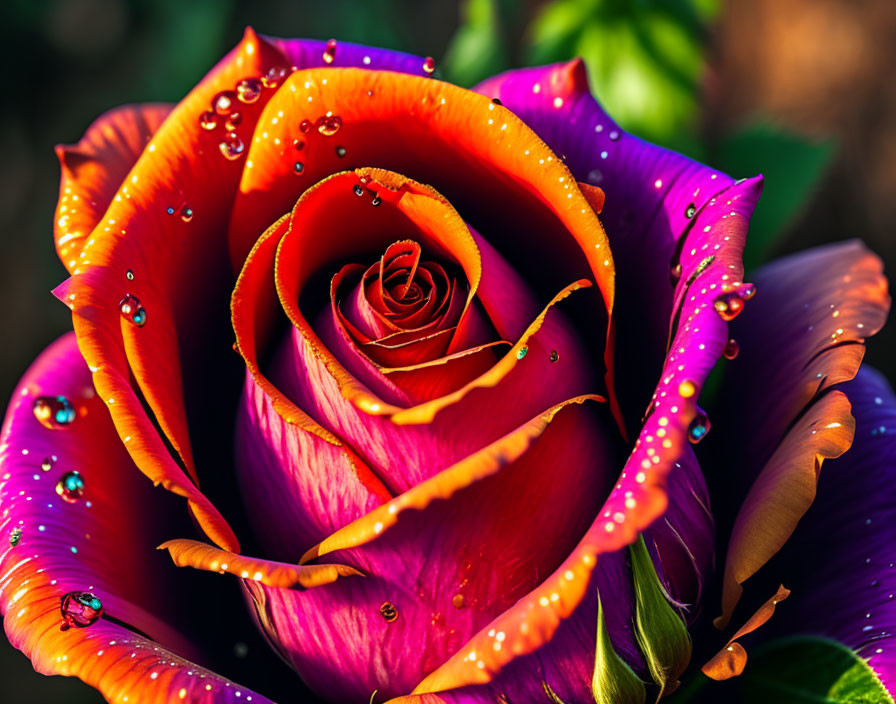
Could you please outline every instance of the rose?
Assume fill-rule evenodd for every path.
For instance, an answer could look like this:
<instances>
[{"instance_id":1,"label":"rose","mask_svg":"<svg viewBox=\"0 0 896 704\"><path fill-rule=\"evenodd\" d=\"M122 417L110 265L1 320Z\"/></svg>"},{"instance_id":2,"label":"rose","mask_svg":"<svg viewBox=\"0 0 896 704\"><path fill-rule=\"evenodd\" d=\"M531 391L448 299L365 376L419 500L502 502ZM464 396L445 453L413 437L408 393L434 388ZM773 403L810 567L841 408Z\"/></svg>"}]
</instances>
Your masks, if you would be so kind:
<instances>
[{"instance_id":1,"label":"rose","mask_svg":"<svg viewBox=\"0 0 896 704\"><path fill-rule=\"evenodd\" d=\"M747 658L740 642L712 639L695 619L712 580L714 516L727 543L719 626L729 622L744 582L783 547L813 500L819 465L849 448L856 414L858 448L825 467L816 507L803 523L790 562L829 546L818 508L847 536L832 542L850 557L862 535L856 509L891 510L892 486L878 486L893 395L871 372L858 373L863 339L881 326L889 303L878 260L856 243L823 249L775 263L755 275L763 295L742 281L741 251L760 180L738 181L623 133L590 97L582 62L510 72L468 91L435 80L431 60L345 44L260 39L252 31L179 105L124 107L99 119L75 148L62 148L63 179L56 226L57 247L72 276L55 292L73 311L74 333L54 343L27 372L9 410L3 438L3 526L9 533L0 596L8 636L42 672L78 675L113 701L266 701L181 657L213 657L214 642L184 642L191 622L175 609L191 597L153 545L188 533L172 519L165 494L150 489L135 468L187 502L208 543L179 538L165 544L176 565L238 575L275 650L323 697L342 702L413 694L419 701L634 701L673 690L692 656L685 622L694 624L695 658L727 644L703 669L717 679L738 673ZM797 592L767 632L817 630L819 613L837 614L825 632L864 654L887 686L890 662L878 636L859 627L859 610L880 609L879 629L892 619L885 588L873 588L846 608L840 595L868 582L871 567L840 568L839 555L826 567L811 564L787 582ZM735 355L715 408L713 438L694 452L710 423L695 402L716 360ZM229 311L244 370L222 352ZM786 591L781 589L742 631L766 620ZM239 527L234 472L252 531ZM714 480L711 508L703 471Z\"/></svg>"}]
</instances>

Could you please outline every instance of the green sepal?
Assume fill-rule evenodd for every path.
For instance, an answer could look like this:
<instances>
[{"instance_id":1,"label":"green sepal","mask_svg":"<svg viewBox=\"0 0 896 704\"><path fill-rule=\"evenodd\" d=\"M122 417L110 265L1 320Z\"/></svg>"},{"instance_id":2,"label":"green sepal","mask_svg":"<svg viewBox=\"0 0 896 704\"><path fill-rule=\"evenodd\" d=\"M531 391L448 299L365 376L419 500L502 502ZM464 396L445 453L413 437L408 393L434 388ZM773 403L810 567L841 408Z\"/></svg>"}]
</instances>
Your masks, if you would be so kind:
<instances>
[{"instance_id":1,"label":"green sepal","mask_svg":"<svg viewBox=\"0 0 896 704\"><path fill-rule=\"evenodd\" d=\"M691 656L691 643L687 629L682 619L670 603L669 598L660 581L643 537L639 536L637 541L630 546L635 598L635 634L651 675L660 689L658 699L675 689L679 677L687 667Z\"/></svg>"},{"instance_id":2,"label":"green sepal","mask_svg":"<svg viewBox=\"0 0 896 704\"><path fill-rule=\"evenodd\" d=\"M595 665L592 683L592 691L596 704L643 704L646 700L646 690L643 683L629 666L619 656L613 647L605 622L600 598L598 595L598 609Z\"/></svg>"}]
</instances>

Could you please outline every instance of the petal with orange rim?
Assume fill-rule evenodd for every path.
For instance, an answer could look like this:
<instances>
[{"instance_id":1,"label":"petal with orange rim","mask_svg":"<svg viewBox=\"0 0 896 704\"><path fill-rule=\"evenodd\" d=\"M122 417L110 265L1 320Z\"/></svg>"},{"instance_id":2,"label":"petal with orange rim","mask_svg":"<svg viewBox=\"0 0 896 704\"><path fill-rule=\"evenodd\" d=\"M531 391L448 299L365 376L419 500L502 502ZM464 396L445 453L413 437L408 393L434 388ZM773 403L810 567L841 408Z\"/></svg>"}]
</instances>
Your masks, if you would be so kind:
<instances>
[{"instance_id":1,"label":"petal with orange rim","mask_svg":"<svg viewBox=\"0 0 896 704\"><path fill-rule=\"evenodd\" d=\"M439 691L491 681L503 668L521 656L538 650L554 636L564 619L571 617L588 592L599 555L617 550L634 541L639 533L667 510L666 481L676 462L683 454L688 440L688 429L698 410L695 402L703 382L722 353L727 337L727 324L713 306L723 292L735 294L743 290L741 256L749 217L758 196L759 178L733 185L726 194L727 201L711 200L696 214L686 250L681 253L682 272L674 295L679 302L671 316L670 351L637 442L615 486L594 523L563 564L530 593L481 630L452 657L417 686L415 693ZM494 649L494 633L506 634L500 650ZM712 259L707 262L703 252L713 250Z\"/></svg>"},{"instance_id":2,"label":"petal with orange rim","mask_svg":"<svg viewBox=\"0 0 896 704\"><path fill-rule=\"evenodd\" d=\"M93 393L89 373L77 349L73 333L52 344L30 368L17 389L6 418L0 448L0 501L5 547L0 555L0 607L9 641L27 655L40 673L76 676L100 690L110 702L143 701L161 704L179 701L189 694L192 701L209 703L268 700L184 659L199 653L170 623L182 626L188 622L177 599L159 598L160 593L188 593L153 548L160 538L161 523L170 526L179 512L170 496L154 489L133 465L117 435L104 405ZM101 600L104 616L90 625L63 630L62 604L67 593L88 591ZM38 421L32 409L36 398L47 395L68 397L77 414L66 429L50 430ZM79 498L56 487L72 471L80 472L84 492ZM13 541L5 539L15 530Z\"/></svg>"},{"instance_id":3,"label":"petal with orange rim","mask_svg":"<svg viewBox=\"0 0 896 704\"><path fill-rule=\"evenodd\" d=\"M735 401L726 405L717 425L720 439L741 433L748 423L753 439L748 448L721 456L731 476L727 491L729 501L750 501L737 515L726 562L721 624L726 623L740 595L740 585L779 549L813 501L818 471L816 454L808 450L813 439L824 435L820 428L841 433L852 428L848 405L828 403L817 411L812 403L833 385L855 376L864 353L863 339L874 334L884 322L890 302L879 259L856 241L818 248L773 262L757 272L757 298L733 327L741 352L725 379L722 394ZM735 537L734 531L744 531L747 512L756 514L760 497L770 498L763 482L779 476L781 460L798 461L805 465L790 469L801 491L792 493L778 520L759 529L766 538L752 546L752 531ZM825 457L836 457L850 446L851 436L838 436L837 445L818 452ZM801 419L797 426L805 433L820 432L800 439L791 426L808 414L818 421L819 428L809 428Z\"/></svg>"},{"instance_id":4,"label":"petal with orange rim","mask_svg":"<svg viewBox=\"0 0 896 704\"><path fill-rule=\"evenodd\" d=\"M174 563L179 567L190 567L195 569L236 575L244 579L251 579L266 586L285 589L298 588L307 589L330 584L341 577L363 576L361 572L345 565L335 564L307 565L296 565L240 555L219 549L201 542L187 539L178 539L164 542L158 549L168 551Z\"/></svg>"},{"instance_id":5,"label":"petal with orange rim","mask_svg":"<svg viewBox=\"0 0 896 704\"><path fill-rule=\"evenodd\" d=\"M307 188L336 171L375 165L432 185L529 280L537 283L548 296L572 280L592 275L603 294L605 309L613 309L613 263L602 227L565 166L521 120L504 108L479 95L442 82L386 72L345 69L318 69L296 72L266 107L260 122L264 129L256 134L248 154L248 160L230 225L232 247L243 252L249 245L240 241L287 210ZM283 148L299 135L297 125L306 119L321 126L308 129L298 175L294 155ZM280 112L293 116L290 121L279 120Z\"/></svg>"},{"instance_id":6,"label":"petal with orange rim","mask_svg":"<svg viewBox=\"0 0 896 704\"><path fill-rule=\"evenodd\" d=\"M55 238L57 254L71 274L78 266L78 257L96 225L102 217L125 178L162 122L173 107L167 104L144 104L119 107L104 114L92 124L76 145L61 145L56 148L61 168L60 194L55 216Z\"/></svg>"},{"instance_id":7,"label":"petal with orange rim","mask_svg":"<svg viewBox=\"0 0 896 704\"><path fill-rule=\"evenodd\" d=\"M580 397L544 413L492 444L339 532L325 549L339 550L323 559L353 566L366 575L363 579L343 579L323 588L300 593L255 585L252 590L262 623L271 638L311 687L337 699L368 699L374 687L385 697L408 692L422 676L436 667L475 632L534 586L540 575L552 570L583 532L612 480L612 439L606 436L612 427L608 410ZM555 468L551 474L542 471L547 461Z\"/></svg>"},{"instance_id":8,"label":"petal with orange rim","mask_svg":"<svg viewBox=\"0 0 896 704\"><path fill-rule=\"evenodd\" d=\"M240 79L261 73L284 58L249 30L241 43L170 113L131 170L83 251L80 272L67 281L58 293L71 308L79 346L94 375L96 389L108 406L122 437L132 437L128 447L141 470L154 480L186 497L195 516L212 539L224 546L237 548L236 538L222 517L195 486L196 476L190 446L183 380L192 376L195 358L184 368L181 355L197 343L194 322L214 300L225 301L230 280L228 256L214 241L226 226L227 209L222 207L234 194L243 164L225 159L216 148L221 136L200 128L199 119L219 90L232 89ZM128 294L138 299L146 314L144 325L135 325L119 312L119 302ZM267 93L253 105L240 106L242 120L236 131L247 140ZM152 425L157 422L186 469L179 467ZM190 271L201 264L203 276L197 277ZM141 397L146 400L153 419L142 406ZM215 158L197 158L208 150Z\"/></svg>"},{"instance_id":9,"label":"petal with orange rim","mask_svg":"<svg viewBox=\"0 0 896 704\"><path fill-rule=\"evenodd\" d=\"M266 517L252 525L269 554L294 561L305 549L340 527L391 498L391 493L350 448L299 408L274 385L261 369L261 362L277 328L277 317L284 318L278 306L273 276L274 260L279 242L289 225L289 216L284 216L259 239L252 251L234 289L231 305L236 345L247 367L243 396L237 413L236 434L236 470L250 516Z\"/></svg>"}]
</instances>

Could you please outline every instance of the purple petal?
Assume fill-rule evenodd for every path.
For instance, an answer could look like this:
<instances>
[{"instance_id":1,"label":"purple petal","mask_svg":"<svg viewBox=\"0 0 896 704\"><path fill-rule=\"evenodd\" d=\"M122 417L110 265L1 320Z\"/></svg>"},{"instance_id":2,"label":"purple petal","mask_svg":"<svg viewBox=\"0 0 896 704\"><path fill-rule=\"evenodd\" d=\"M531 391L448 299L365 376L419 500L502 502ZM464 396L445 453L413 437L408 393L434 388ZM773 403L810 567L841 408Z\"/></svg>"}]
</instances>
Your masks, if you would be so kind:
<instances>
[{"instance_id":1,"label":"purple petal","mask_svg":"<svg viewBox=\"0 0 896 704\"><path fill-rule=\"evenodd\" d=\"M839 640L867 660L890 694L896 694L896 560L896 544L892 538L896 517L896 397L885 378L875 370L863 366L855 379L836 387L848 395L856 422L855 440L851 449L838 459L827 461L821 471L816 499L776 564L787 567L786 584L792 591L791 598L771 625L778 634L811 633Z\"/></svg>"}]
</instances>

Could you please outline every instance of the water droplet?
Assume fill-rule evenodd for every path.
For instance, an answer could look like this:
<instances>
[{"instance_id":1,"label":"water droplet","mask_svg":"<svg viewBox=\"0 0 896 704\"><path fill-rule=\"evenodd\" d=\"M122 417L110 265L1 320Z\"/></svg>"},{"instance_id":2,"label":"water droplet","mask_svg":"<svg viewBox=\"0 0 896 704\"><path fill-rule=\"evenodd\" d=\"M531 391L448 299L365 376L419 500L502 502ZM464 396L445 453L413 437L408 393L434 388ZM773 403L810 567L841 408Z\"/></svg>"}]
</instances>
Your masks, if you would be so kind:
<instances>
[{"instance_id":1,"label":"water droplet","mask_svg":"<svg viewBox=\"0 0 896 704\"><path fill-rule=\"evenodd\" d=\"M293 168L294 173L298 175L302 174L304 171L304 164L300 161L295 161Z\"/></svg>"},{"instance_id":2,"label":"water droplet","mask_svg":"<svg viewBox=\"0 0 896 704\"><path fill-rule=\"evenodd\" d=\"M276 66L270 68L261 79L263 86L269 88L275 88L279 86L281 82L285 79L289 72L288 68L281 66Z\"/></svg>"},{"instance_id":3,"label":"water droplet","mask_svg":"<svg viewBox=\"0 0 896 704\"><path fill-rule=\"evenodd\" d=\"M212 109L217 115L226 116L233 110L235 98L237 97L235 92L230 90L225 90L216 94L212 101Z\"/></svg>"},{"instance_id":4,"label":"water droplet","mask_svg":"<svg viewBox=\"0 0 896 704\"><path fill-rule=\"evenodd\" d=\"M300 139L296 139L293 141L293 145L296 150L301 151L305 146L305 141Z\"/></svg>"},{"instance_id":5,"label":"water droplet","mask_svg":"<svg viewBox=\"0 0 896 704\"><path fill-rule=\"evenodd\" d=\"M713 305L715 310L723 320L730 321L737 317L743 308L743 300L737 292L730 292L722 294L716 298Z\"/></svg>"},{"instance_id":6,"label":"water droplet","mask_svg":"<svg viewBox=\"0 0 896 704\"><path fill-rule=\"evenodd\" d=\"M41 470L44 472L49 472L52 468L56 460L55 454L54 456L47 457L42 461L41 466Z\"/></svg>"},{"instance_id":7,"label":"water droplet","mask_svg":"<svg viewBox=\"0 0 896 704\"><path fill-rule=\"evenodd\" d=\"M18 527L14 527L9 534L9 543L11 547L16 547L20 543L22 535L22 530Z\"/></svg>"},{"instance_id":8,"label":"water droplet","mask_svg":"<svg viewBox=\"0 0 896 704\"><path fill-rule=\"evenodd\" d=\"M339 158L344 158L347 152L346 148L342 146L338 146L335 150L336 154Z\"/></svg>"},{"instance_id":9,"label":"water droplet","mask_svg":"<svg viewBox=\"0 0 896 704\"><path fill-rule=\"evenodd\" d=\"M55 491L62 499L68 503L76 503L83 495L85 484L83 478L77 471L69 471L62 475L56 485Z\"/></svg>"},{"instance_id":10,"label":"water droplet","mask_svg":"<svg viewBox=\"0 0 896 704\"><path fill-rule=\"evenodd\" d=\"M679 385L679 394L684 398L688 398L693 397L696 393L697 389L695 384L690 380L683 380Z\"/></svg>"},{"instance_id":11,"label":"water droplet","mask_svg":"<svg viewBox=\"0 0 896 704\"><path fill-rule=\"evenodd\" d=\"M202 129L210 131L215 129L217 126L217 114L212 110L203 112L200 116L199 123Z\"/></svg>"},{"instance_id":12,"label":"water droplet","mask_svg":"<svg viewBox=\"0 0 896 704\"><path fill-rule=\"evenodd\" d=\"M362 186L356 184L356 185L353 186L353 192L354 192L356 196L363 196L364 192L364 190Z\"/></svg>"},{"instance_id":13,"label":"water droplet","mask_svg":"<svg viewBox=\"0 0 896 704\"><path fill-rule=\"evenodd\" d=\"M60 395L58 396L42 396L35 399L33 406L34 417L45 427L53 430L68 428L76 418L76 412L74 407L67 397Z\"/></svg>"},{"instance_id":14,"label":"water droplet","mask_svg":"<svg viewBox=\"0 0 896 704\"><path fill-rule=\"evenodd\" d=\"M516 356L518 360L522 360L528 353L528 347L526 346L522 346L517 352Z\"/></svg>"},{"instance_id":15,"label":"water droplet","mask_svg":"<svg viewBox=\"0 0 896 704\"><path fill-rule=\"evenodd\" d=\"M690 203L687 207L685 211L685 216L687 219L691 219L695 216L697 211L696 207L694 203Z\"/></svg>"},{"instance_id":16,"label":"water droplet","mask_svg":"<svg viewBox=\"0 0 896 704\"><path fill-rule=\"evenodd\" d=\"M733 338L732 338L727 341L724 349L723 354L726 359L731 360L735 359L738 355L740 350L738 342Z\"/></svg>"},{"instance_id":17,"label":"water droplet","mask_svg":"<svg viewBox=\"0 0 896 704\"><path fill-rule=\"evenodd\" d=\"M331 115L318 118L316 125L318 130L322 135L329 136L333 136L339 131L342 126L342 118L336 115Z\"/></svg>"},{"instance_id":18,"label":"water droplet","mask_svg":"<svg viewBox=\"0 0 896 704\"><path fill-rule=\"evenodd\" d=\"M386 602L381 605L379 611L383 618L389 623L394 622L398 617L398 612L395 606L390 602Z\"/></svg>"},{"instance_id":19,"label":"water droplet","mask_svg":"<svg viewBox=\"0 0 896 704\"><path fill-rule=\"evenodd\" d=\"M337 42L334 38L327 41L323 54L322 58L326 64L332 64L335 58L337 46Z\"/></svg>"},{"instance_id":20,"label":"water droplet","mask_svg":"<svg viewBox=\"0 0 896 704\"><path fill-rule=\"evenodd\" d=\"M381 198L377 195L371 200L371 204L375 207L380 205L381 201Z\"/></svg>"},{"instance_id":21,"label":"water droplet","mask_svg":"<svg viewBox=\"0 0 896 704\"><path fill-rule=\"evenodd\" d=\"M551 350L551 351L549 356L550 362L555 363L559 361L559 354L557 350Z\"/></svg>"},{"instance_id":22,"label":"water droplet","mask_svg":"<svg viewBox=\"0 0 896 704\"><path fill-rule=\"evenodd\" d=\"M143 326L146 321L146 312L137 298L128 292L122 299L119 304L119 308L122 316L137 326Z\"/></svg>"},{"instance_id":23,"label":"water droplet","mask_svg":"<svg viewBox=\"0 0 896 704\"><path fill-rule=\"evenodd\" d=\"M299 128L301 132L306 133L310 130L313 125L310 119L305 119L300 123Z\"/></svg>"},{"instance_id":24,"label":"water droplet","mask_svg":"<svg viewBox=\"0 0 896 704\"><path fill-rule=\"evenodd\" d=\"M236 86L237 97L242 102L251 104L258 100L263 90L263 84L258 78L243 78Z\"/></svg>"},{"instance_id":25,"label":"water droplet","mask_svg":"<svg viewBox=\"0 0 896 704\"><path fill-rule=\"evenodd\" d=\"M65 594L61 600L61 611L63 619L62 631L73 627L82 628L90 626L101 618L104 610L101 600L91 592L76 591Z\"/></svg>"},{"instance_id":26,"label":"water droplet","mask_svg":"<svg viewBox=\"0 0 896 704\"><path fill-rule=\"evenodd\" d=\"M463 607L465 602L465 596L461 593L456 593L452 598L452 603L454 607L459 609Z\"/></svg>"},{"instance_id":27,"label":"water droplet","mask_svg":"<svg viewBox=\"0 0 896 704\"><path fill-rule=\"evenodd\" d=\"M673 285L677 284L681 277L682 273L682 266L680 262L671 267L670 272L670 280Z\"/></svg>"},{"instance_id":28,"label":"water droplet","mask_svg":"<svg viewBox=\"0 0 896 704\"><path fill-rule=\"evenodd\" d=\"M711 424L707 415L699 409L697 414L688 427L688 439L693 444L699 443L706 435L710 431Z\"/></svg>"},{"instance_id":29,"label":"water droplet","mask_svg":"<svg viewBox=\"0 0 896 704\"><path fill-rule=\"evenodd\" d=\"M185 205L181 209L179 214L182 221L186 223L190 222L193 217L193 211L190 207Z\"/></svg>"},{"instance_id":30,"label":"water droplet","mask_svg":"<svg viewBox=\"0 0 896 704\"><path fill-rule=\"evenodd\" d=\"M226 131L230 132L234 131L241 122L242 118L241 113L237 112L233 112L225 118L224 127Z\"/></svg>"},{"instance_id":31,"label":"water droplet","mask_svg":"<svg viewBox=\"0 0 896 704\"><path fill-rule=\"evenodd\" d=\"M166 214L170 216L175 214L176 210L173 206L168 206L166 209Z\"/></svg>"},{"instance_id":32,"label":"water droplet","mask_svg":"<svg viewBox=\"0 0 896 704\"><path fill-rule=\"evenodd\" d=\"M756 286L751 283L746 283L741 286L738 291L740 295L744 300L748 300L752 299L755 295L756 291Z\"/></svg>"},{"instance_id":33,"label":"water droplet","mask_svg":"<svg viewBox=\"0 0 896 704\"><path fill-rule=\"evenodd\" d=\"M133 271L129 269L126 273L126 277L129 281L133 281L134 279L134 275Z\"/></svg>"},{"instance_id":34,"label":"water droplet","mask_svg":"<svg viewBox=\"0 0 896 704\"><path fill-rule=\"evenodd\" d=\"M503 105L502 101L498 98L492 98L492 103L499 106L503 106Z\"/></svg>"},{"instance_id":35,"label":"water droplet","mask_svg":"<svg viewBox=\"0 0 896 704\"><path fill-rule=\"evenodd\" d=\"M609 136L610 140L614 141L618 141L620 137L621 136L619 132L615 130L614 130L609 133Z\"/></svg>"},{"instance_id":36,"label":"water droplet","mask_svg":"<svg viewBox=\"0 0 896 704\"><path fill-rule=\"evenodd\" d=\"M425 57L423 64L423 71L428 75L432 75L435 70L435 60L431 57Z\"/></svg>"},{"instance_id":37,"label":"water droplet","mask_svg":"<svg viewBox=\"0 0 896 704\"><path fill-rule=\"evenodd\" d=\"M228 135L228 138L219 144L219 148L223 156L229 160L234 160L240 157L245 152L245 144L235 135Z\"/></svg>"}]
</instances>

